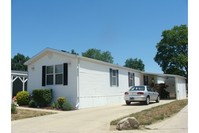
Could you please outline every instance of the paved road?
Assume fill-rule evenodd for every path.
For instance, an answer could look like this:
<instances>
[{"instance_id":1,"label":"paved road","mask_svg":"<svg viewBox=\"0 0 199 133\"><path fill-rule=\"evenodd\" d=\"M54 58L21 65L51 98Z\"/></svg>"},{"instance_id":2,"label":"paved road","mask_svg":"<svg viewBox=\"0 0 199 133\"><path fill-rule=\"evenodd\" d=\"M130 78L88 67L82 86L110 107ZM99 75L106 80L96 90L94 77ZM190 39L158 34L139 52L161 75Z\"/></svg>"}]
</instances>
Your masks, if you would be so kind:
<instances>
[{"instance_id":1,"label":"paved road","mask_svg":"<svg viewBox=\"0 0 199 133\"><path fill-rule=\"evenodd\" d=\"M171 102L174 100L161 100L161 102L159 103L153 103L147 106L146 105L142 105L135 103L130 106L122 105L112 105L100 107L71 111L63 112L56 114L46 116L31 118L21 120L13 121L12 122L12 133L86 133L91 132L89 133L100 132L111 132L113 131L109 131L109 125L110 121L123 116L146 109L159 105Z\"/></svg>"}]
</instances>

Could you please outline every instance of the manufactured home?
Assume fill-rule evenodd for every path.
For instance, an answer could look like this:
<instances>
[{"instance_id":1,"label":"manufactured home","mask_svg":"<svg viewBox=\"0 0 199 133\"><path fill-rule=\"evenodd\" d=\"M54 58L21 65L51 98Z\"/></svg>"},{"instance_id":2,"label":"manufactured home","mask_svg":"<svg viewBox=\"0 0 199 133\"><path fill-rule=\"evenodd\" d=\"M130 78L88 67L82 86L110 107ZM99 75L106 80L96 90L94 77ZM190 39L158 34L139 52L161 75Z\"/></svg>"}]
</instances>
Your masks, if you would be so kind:
<instances>
[{"instance_id":1,"label":"manufactured home","mask_svg":"<svg viewBox=\"0 0 199 133\"><path fill-rule=\"evenodd\" d=\"M140 85L144 84L144 77L149 76L149 77L153 76L157 78L156 82L165 82L165 79L171 76L171 75L164 76L155 74L154 75L147 73L146 74L140 71L105 62L76 55L70 54L66 52L53 49L49 48L46 48L26 62L25 65L28 65L28 90L30 93L35 89L44 88L48 88L53 89L53 96L54 100L61 96L65 97L69 101L72 106L78 109L83 108L94 107L103 105L119 103L123 104L124 102L123 95L124 97L124 92L128 90L129 86L136 85ZM184 87L185 79L179 76L179 80L174 79L176 84L173 89L176 90L176 86L180 89ZM184 83L178 85L178 81ZM179 99L184 97L185 96L180 96Z\"/></svg>"}]
</instances>

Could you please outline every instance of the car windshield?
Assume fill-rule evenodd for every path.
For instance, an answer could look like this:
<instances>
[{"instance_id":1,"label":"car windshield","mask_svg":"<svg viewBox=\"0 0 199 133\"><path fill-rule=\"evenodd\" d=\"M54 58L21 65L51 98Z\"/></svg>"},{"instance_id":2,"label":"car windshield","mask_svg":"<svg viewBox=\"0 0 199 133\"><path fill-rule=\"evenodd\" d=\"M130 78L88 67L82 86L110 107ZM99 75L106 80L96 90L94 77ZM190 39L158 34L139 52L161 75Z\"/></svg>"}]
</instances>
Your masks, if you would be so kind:
<instances>
[{"instance_id":1,"label":"car windshield","mask_svg":"<svg viewBox=\"0 0 199 133\"><path fill-rule=\"evenodd\" d=\"M129 90L132 91L144 91L145 89L145 87L143 86L134 86Z\"/></svg>"}]
</instances>

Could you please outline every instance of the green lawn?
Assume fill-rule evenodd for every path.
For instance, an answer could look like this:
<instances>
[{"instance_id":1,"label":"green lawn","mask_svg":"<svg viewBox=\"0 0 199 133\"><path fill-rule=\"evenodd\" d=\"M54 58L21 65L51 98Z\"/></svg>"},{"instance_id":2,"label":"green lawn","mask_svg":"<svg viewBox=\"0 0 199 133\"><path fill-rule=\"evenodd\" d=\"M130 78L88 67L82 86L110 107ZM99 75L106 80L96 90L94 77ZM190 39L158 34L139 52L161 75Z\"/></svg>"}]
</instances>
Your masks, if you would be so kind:
<instances>
[{"instance_id":1,"label":"green lawn","mask_svg":"<svg viewBox=\"0 0 199 133\"><path fill-rule=\"evenodd\" d=\"M40 111L29 110L23 109L17 109L17 113L13 114L11 114L11 120L14 121L12 120L17 120L27 118L35 117L42 116L46 115L55 114L54 112L50 112Z\"/></svg>"}]
</instances>

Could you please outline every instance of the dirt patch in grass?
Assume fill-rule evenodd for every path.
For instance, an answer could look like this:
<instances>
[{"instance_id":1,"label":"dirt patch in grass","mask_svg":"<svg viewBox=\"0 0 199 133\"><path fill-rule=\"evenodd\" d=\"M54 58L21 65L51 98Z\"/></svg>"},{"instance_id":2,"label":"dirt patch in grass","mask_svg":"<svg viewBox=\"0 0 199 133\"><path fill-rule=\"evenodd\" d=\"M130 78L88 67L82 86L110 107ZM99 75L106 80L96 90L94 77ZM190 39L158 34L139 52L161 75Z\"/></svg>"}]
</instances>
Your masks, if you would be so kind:
<instances>
[{"instance_id":1,"label":"dirt patch in grass","mask_svg":"<svg viewBox=\"0 0 199 133\"><path fill-rule=\"evenodd\" d=\"M12 120L17 120L27 118L35 117L42 116L46 115L55 114L54 112L50 112L40 111L31 110L21 109L17 109L17 113L15 114L11 114L11 120L14 121Z\"/></svg>"},{"instance_id":2,"label":"dirt patch in grass","mask_svg":"<svg viewBox=\"0 0 199 133\"><path fill-rule=\"evenodd\" d=\"M149 125L158 121L163 120L166 118L170 117L178 112L188 104L188 100L186 99L184 100L179 100L166 104L158 106L145 110L143 110L143 111L131 114L122 118L117 119L111 122L110 124L113 125L117 125L118 122L122 119L128 117L134 117L139 121L141 126L145 125Z\"/></svg>"}]
</instances>

